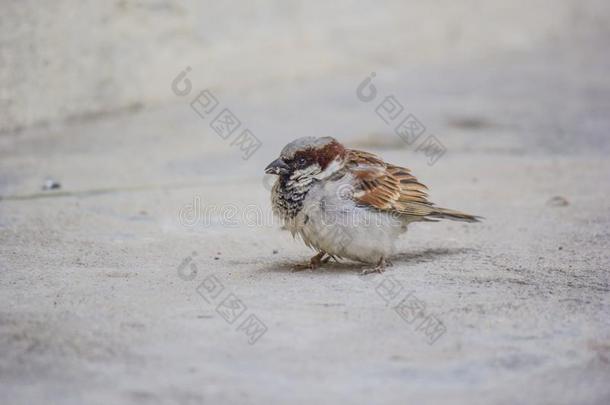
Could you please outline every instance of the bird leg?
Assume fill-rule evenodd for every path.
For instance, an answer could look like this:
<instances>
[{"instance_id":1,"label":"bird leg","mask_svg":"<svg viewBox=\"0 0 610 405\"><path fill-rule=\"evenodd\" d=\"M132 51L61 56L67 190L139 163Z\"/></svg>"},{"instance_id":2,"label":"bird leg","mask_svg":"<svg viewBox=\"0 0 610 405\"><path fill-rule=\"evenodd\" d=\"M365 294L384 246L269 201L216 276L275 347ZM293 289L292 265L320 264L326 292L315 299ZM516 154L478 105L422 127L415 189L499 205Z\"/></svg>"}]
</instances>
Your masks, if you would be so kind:
<instances>
[{"instance_id":1,"label":"bird leg","mask_svg":"<svg viewBox=\"0 0 610 405\"><path fill-rule=\"evenodd\" d=\"M309 264L305 265L297 265L294 271L301 271L306 270L308 269L313 270L328 262L332 256L324 257L327 253L323 251L321 251L315 255L310 259Z\"/></svg>"},{"instance_id":2,"label":"bird leg","mask_svg":"<svg viewBox=\"0 0 610 405\"><path fill-rule=\"evenodd\" d=\"M327 252L321 251L310 259L310 263L309 265L310 269L314 270L315 269L323 264L327 263L330 258L331 257L324 258Z\"/></svg>"},{"instance_id":3,"label":"bird leg","mask_svg":"<svg viewBox=\"0 0 610 405\"><path fill-rule=\"evenodd\" d=\"M364 269L361 274L365 275L373 273L380 273L380 274L384 272L386 267L388 267L392 266L392 263L388 261L383 257L381 257L377 264L374 268L370 269Z\"/></svg>"}]
</instances>

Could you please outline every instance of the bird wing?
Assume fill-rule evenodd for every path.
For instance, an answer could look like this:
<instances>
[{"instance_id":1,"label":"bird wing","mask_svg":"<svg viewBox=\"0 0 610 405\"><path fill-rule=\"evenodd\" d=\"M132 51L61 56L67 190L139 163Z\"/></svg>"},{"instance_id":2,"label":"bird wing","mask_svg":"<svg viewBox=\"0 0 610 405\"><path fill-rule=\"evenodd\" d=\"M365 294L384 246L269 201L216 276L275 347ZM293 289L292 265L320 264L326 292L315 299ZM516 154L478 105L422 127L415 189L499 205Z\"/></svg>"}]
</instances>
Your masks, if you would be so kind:
<instances>
[{"instance_id":1,"label":"bird wing","mask_svg":"<svg viewBox=\"0 0 610 405\"><path fill-rule=\"evenodd\" d=\"M385 163L382 159L371 153L355 150L348 150L347 159L347 167L355 178L353 198L357 203L377 209L407 215L424 217L433 214L436 210L427 198L427 187L416 179L411 173L409 169Z\"/></svg>"}]
</instances>

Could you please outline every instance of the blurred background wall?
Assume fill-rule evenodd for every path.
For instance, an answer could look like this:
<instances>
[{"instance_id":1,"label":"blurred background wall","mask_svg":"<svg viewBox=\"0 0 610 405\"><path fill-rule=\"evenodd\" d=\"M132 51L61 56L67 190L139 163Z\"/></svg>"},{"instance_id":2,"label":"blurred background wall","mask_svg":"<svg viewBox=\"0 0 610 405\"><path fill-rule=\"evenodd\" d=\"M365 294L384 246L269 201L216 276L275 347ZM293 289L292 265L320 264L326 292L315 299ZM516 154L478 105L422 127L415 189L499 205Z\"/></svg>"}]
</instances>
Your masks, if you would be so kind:
<instances>
[{"instance_id":1,"label":"blurred background wall","mask_svg":"<svg viewBox=\"0 0 610 405\"><path fill-rule=\"evenodd\" d=\"M189 65L211 86L238 89L288 84L293 81L358 72L366 74L371 66L450 64L462 61L474 63L508 53L529 52L540 46L582 46L599 38L609 38L610 3L606 0L508 0L486 1L471 0L397 1L313 0L300 2L285 0L229 1L163 1L1 0L0 20L0 134L37 125L96 116L168 102L175 98L168 86L176 74Z\"/></svg>"}]
</instances>

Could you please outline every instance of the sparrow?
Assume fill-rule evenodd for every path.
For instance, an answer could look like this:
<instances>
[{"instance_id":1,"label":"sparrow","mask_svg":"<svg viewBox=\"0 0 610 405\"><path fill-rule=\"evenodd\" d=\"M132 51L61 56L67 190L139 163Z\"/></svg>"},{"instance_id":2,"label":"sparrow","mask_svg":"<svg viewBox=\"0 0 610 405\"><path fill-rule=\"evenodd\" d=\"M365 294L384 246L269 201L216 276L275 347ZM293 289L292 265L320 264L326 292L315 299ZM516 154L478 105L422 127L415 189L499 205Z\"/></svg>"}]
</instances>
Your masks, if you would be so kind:
<instances>
[{"instance_id":1,"label":"sparrow","mask_svg":"<svg viewBox=\"0 0 610 405\"><path fill-rule=\"evenodd\" d=\"M314 269L331 259L346 259L376 265L371 269L363 270L364 275L371 272L383 272L396 250L396 241L412 222L446 219L469 222L478 222L480 217L449 209L437 207L428 200L427 187L416 179L407 168L387 163L372 153L347 148L332 137L302 137L291 142L282 149L279 157L266 167L265 173L279 176L272 187L271 198L273 213L279 217L294 237L300 237L305 244L318 252L309 261L309 268Z\"/></svg>"}]
</instances>

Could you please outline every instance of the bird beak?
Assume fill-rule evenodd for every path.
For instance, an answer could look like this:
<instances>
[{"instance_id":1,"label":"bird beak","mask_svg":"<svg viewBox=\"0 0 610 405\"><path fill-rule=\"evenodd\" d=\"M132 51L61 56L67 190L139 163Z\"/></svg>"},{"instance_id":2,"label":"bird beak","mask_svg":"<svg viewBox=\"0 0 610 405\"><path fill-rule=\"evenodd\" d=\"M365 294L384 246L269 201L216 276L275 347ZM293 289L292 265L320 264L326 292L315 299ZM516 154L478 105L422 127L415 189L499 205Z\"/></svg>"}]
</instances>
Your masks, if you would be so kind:
<instances>
[{"instance_id":1,"label":"bird beak","mask_svg":"<svg viewBox=\"0 0 610 405\"><path fill-rule=\"evenodd\" d=\"M290 168L289 167L280 157L269 164L265 169L265 173L279 175L288 173Z\"/></svg>"}]
</instances>

